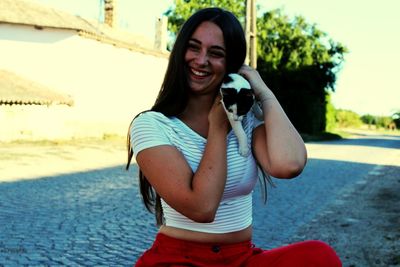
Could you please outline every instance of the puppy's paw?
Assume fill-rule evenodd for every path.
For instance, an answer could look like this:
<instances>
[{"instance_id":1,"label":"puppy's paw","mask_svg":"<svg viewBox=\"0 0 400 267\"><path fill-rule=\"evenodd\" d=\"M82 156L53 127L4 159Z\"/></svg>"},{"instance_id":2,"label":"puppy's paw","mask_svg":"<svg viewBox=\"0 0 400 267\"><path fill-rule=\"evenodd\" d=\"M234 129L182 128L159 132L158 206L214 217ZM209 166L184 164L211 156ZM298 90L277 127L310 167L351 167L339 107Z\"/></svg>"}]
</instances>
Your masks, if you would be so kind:
<instances>
[{"instance_id":1,"label":"puppy's paw","mask_svg":"<svg viewBox=\"0 0 400 267\"><path fill-rule=\"evenodd\" d=\"M247 157L249 155L250 151L249 146L248 148L247 144L245 145L239 145L239 154L244 157Z\"/></svg>"}]
</instances>

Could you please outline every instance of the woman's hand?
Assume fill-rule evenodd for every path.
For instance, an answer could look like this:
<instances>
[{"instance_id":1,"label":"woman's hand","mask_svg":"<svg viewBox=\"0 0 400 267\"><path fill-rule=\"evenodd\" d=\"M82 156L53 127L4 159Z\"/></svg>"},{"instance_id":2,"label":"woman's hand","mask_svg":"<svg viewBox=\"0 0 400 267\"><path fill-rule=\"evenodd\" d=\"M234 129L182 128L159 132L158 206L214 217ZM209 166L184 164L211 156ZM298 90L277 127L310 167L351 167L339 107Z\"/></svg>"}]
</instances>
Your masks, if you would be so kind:
<instances>
[{"instance_id":1,"label":"woman's hand","mask_svg":"<svg viewBox=\"0 0 400 267\"><path fill-rule=\"evenodd\" d=\"M210 130L220 130L224 132L225 134L228 132L229 128L229 122L227 116L227 115L221 102L222 98L220 94L218 94L215 99L211 109L208 116Z\"/></svg>"},{"instance_id":2,"label":"woman's hand","mask_svg":"<svg viewBox=\"0 0 400 267\"><path fill-rule=\"evenodd\" d=\"M252 145L253 153L264 170L276 178L292 178L300 174L306 164L307 156L306 148L302 139L286 115L273 93L264 82L258 72L249 66L243 64L238 73L248 80L253 90L256 97L262 104L264 125L256 128L253 133L253 140Z\"/></svg>"},{"instance_id":3,"label":"woman's hand","mask_svg":"<svg viewBox=\"0 0 400 267\"><path fill-rule=\"evenodd\" d=\"M275 97L272 92L265 83L262 79L257 70L247 65L243 65L239 70L238 73L244 77L250 84L254 92L255 96L258 101L263 101L271 98L275 98Z\"/></svg>"}]
</instances>

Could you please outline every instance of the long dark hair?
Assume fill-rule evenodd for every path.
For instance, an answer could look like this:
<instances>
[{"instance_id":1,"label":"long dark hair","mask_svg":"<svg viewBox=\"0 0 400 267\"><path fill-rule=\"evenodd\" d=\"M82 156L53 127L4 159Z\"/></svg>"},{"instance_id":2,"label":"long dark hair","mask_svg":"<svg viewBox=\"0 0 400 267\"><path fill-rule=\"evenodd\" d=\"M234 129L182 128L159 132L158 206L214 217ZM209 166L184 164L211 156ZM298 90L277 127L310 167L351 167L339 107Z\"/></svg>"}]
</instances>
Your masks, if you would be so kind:
<instances>
[{"instance_id":1,"label":"long dark hair","mask_svg":"<svg viewBox=\"0 0 400 267\"><path fill-rule=\"evenodd\" d=\"M222 30L226 49L226 69L227 73L237 72L244 62L246 55L246 41L242 26L235 16L231 12L218 8L205 8L193 14L184 24L180 30L169 57L169 61L162 86L154 105L150 110L162 113L166 116L176 116L182 113L186 107L188 99L188 84L186 78L186 65L184 59L185 54L189 40L197 28L202 22L209 21L215 23ZM160 226L163 222L163 214L159 195L154 190L139 168L140 190L146 208L151 212L155 212L157 223ZM130 135L128 131L127 139L128 159L126 169L128 169L133 155L132 148L130 142Z\"/></svg>"}]
</instances>

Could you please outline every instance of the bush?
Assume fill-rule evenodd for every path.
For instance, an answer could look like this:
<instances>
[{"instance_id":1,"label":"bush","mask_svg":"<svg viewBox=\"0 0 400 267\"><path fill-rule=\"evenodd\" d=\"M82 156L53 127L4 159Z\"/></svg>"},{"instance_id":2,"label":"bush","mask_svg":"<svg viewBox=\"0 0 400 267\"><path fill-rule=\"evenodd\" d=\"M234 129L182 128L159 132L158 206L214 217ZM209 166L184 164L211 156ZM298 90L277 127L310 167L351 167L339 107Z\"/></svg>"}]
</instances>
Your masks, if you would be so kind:
<instances>
[{"instance_id":1,"label":"bush","mask_svg":"<svg viewBox=\"0 0 400 267\"><path fill-rule=\"evenodd\" d=\"M362 124L362 122L359 115L356 113L352 111L339 109L336 112L335 116L337 125L340 127L344 128L349 127L360 127Z\"/></svg>"},{"instance_id":2,"label":"bush","mask_svg":"<svg viewBox=\"0 0 400 267\"><path fill-rule=\"evenodd\" d=\"M361 116L361 118L362 122L366 124L370 127L371 125L375 125L375 126L377 129L382 128L387 129L391 127L395 122L396 128L399 128L397 124L396 123L396 115L395 113L392 117L384 116L376 116L368 114L365 115Z\"/></svg>"},{"instance_id":3,"label":"bush","mask_svg":"<svg viewBox=\"0 0 400 267\"><path fill-rule=\"evenodd\" d=\"M326 128L325 126L327 132L333 131L336 127L336 121L335 114L336 116L336 111L331 101L331 96L332 95L328 94L326 96Z\"/></svg>"}]
</instances>

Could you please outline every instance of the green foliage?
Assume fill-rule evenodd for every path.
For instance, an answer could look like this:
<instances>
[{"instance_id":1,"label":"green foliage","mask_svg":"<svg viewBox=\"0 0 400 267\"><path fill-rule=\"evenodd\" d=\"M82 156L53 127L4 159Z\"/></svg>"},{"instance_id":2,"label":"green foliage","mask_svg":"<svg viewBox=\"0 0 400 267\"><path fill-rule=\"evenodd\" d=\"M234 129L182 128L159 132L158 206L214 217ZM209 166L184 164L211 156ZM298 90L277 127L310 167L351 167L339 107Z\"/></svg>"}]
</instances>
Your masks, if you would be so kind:
<instances>
[{"instance_id":1,"label":"green foliage","mask_svg":"<svg viewBox=\"0 0 400 267\"><path fill-rule=\"evenodd\" d=\"M331 101L331 96L332 95L328 94L326 96L326 131L331 132L329 131L333 131L336 127L336 119L335 114L336 116L336 111Z\"/></svg>"},{"instance_id":2,"label":"green foliage","mask_svg":"<svg viewBox=\"0 0 400 267\"><path fill-rule=\"evenodd\" d=\"M315 82L314 87L318 88L317 91L327 88L334 91L334 85L337 71L338 71L343 60L343 54L348 51L344 46L329 39L325 33L321 31L313 24L308 24L303 17L298 16L291 20L288 16L282 14L280 8L266 13L257 21L258 36L258 55L259 61L263 63L264 71L273 72L290 72L297 71L304 68L308 69L312 69L312 74L316 76L319 80Z\"/></svg>"},{"instance_id":3,"label":"green foliage","mask_svg":"<svg viewBox=\"0 0 400 267\"><path fill-rule=\"evenodd\" d=\"M392 115L393 122L395 123L397 129L400 129L400 111L398 111L396 112Z\"/></svg>"},{"instance_id":4,"label":"green foliage","mask_svg":"<svg viewBox=\"0 0 400 267\"><path fill-rule=\"evenodd\" d=\"M361 121L366 124L370 127L374 125L376 129L382 128L387 129L394 123L396 128L398 129L399 127L398 122L399 124L400 117L400 113L394 113L392 117L386 116L376 116L368 114L361 116Z\"/></svg>"},{"instance_id":5,"label":"green foliage","mask_svg":"<svg viewBox=\"0 0 400 267\"><path fill-rule=\"evenodd\" d=\"M386 129L390 127L389 126L393 121L391 117L385 116L376 116L375 121L376 119L375 126L376 124L376 128L382 128Z\"/></svg>"},{"instance_id":6,"label":"green foliage","mask_svg":"<svg viewBox=\"0 0 400 267\"><path fill-rule=\"evenodd\" d=\"M176 35L183 24L192 14L199 10L203 8L210 7L218 7L226 9L232 12L244 25L245 15L245 1L233 0L174 0L174 6L169 9L164 15L168 16L168 29L172 35Z\"/></svg>"},{"instance_id":7,"label":"green foliage","mask_svg":"<svg viewBox=\"0 0 400 267\"><path fill-rule=\"evenodd\" d=\"M329 39L325 33L321 31L314 25L307 23L303 17L299 16L292 19L282 13L279 8L265 13L257 22L258 36L258 70L263 78L278 98L289 117L298 130L305 133L315 133L323 131L328 127L332 127L332 119L328 124L325 112L333 107L326 105L326 98L329 91L333 92L336 80L336 75L340 68L343 61L343 55L348 51L344 46ZM331 113L327 116L331 119Z\"/></svg>"},{"instance_id":8,"label":"green foliage","mask_svg":"<svg viewBox=\"0 0 400 267\"><path fill-rule=\"evenodd\" d=\"M362 122L359 115L356 113L352 111L348 110L339 109L337 110L336 111L336 122L338 126L342 128L351 127L360 127L362 124Z\"/></svg>"},{"instance_id":9,"label":"green foliage","mask_svg":"<svg viewBox=\"0 0 400 267\"><path fill-rule=\"evenodd\" d=\"M374 125L376 124L376 120L375 116L368 114L364 114L366 115L362 115L361 118L360 118L363 123L369 125Z\"/></svg>"},{"instance_id":10,"label":"green foliage","mask_svg":"<svg viewBox=\"0 0 400 267\"><path fill-rule=\"evenodd\" d=\"M390 117L384 116L386 117L383 117L379 118L377 124L382 127L385 128L389 128L389 126L392 122L392 118Z\"/></svg>"},{"instance_id":11,"label":"green foliage","mask_svg":"<svg viewBox=\"0 0 400 267\"><path fill-rule=\"evenodd\" d=\"M346 49L342 44L333 41L313 24L308 24L303 17L299 16L292 19L282 14L282 10L278 9L265 13L257 19L257 37L258 71L267 84L273 91L279 100L288 116L300 132L312 134L322 132L333 127L333 110L328 93L334 91L337 73L340 69ZM229 10L236 15L243 25L245 20L245 1L235 0L175 0L174 6L165 13L169 18L168 27L171 34L176 34L186 19L196 11L204 7L215 6Z\"/></svg>"}]
</instances>

